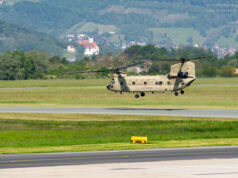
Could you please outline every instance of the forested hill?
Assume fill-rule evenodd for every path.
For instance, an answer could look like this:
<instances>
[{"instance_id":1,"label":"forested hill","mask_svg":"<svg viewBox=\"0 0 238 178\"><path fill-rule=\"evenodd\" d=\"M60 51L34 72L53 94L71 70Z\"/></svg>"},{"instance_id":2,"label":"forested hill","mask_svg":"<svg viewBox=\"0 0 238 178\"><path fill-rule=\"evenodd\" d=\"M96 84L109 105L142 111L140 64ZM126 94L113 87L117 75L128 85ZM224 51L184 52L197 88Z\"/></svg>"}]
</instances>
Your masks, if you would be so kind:
<instances>
[{"instance_id":1,"label":"forested hill","mask_svg":"<svg viewBox=\"0 0 238 178\"><path fill-rule=\"evenodd\" d=\"M0 19L6 20L23 25L32 29L50 33L56 36L59 36L68 32L87 32L96 33L99 31L114 31L118 34L117 39L120 41L136 41L153 42L157 44L169 44L173 45L199 43L197 44L212 46L217 43L221 45L238 44L235 40L236 36L236 28L235 23L238 18L238 4L237 0L156 0L37 0L33 1L15 0L16 4L10 5L5 4L0 7Z\"/></svg>"},{"instance_id":2,"label":"forested hill","mask_svg":"<svg viewBox=\"0 0 238 178\"><path fill-rule=\"evenodd\" d=\"M66 46L64 43L47 34L38 32L21 27L18 25L14 25L6 22L0 21L0 52L3 52L7 50L14 50L16 49L28 51L34 50L43 51L47 52L52 55L61 55L63 51L63 50Z\"/></svg>"}]
</instances>

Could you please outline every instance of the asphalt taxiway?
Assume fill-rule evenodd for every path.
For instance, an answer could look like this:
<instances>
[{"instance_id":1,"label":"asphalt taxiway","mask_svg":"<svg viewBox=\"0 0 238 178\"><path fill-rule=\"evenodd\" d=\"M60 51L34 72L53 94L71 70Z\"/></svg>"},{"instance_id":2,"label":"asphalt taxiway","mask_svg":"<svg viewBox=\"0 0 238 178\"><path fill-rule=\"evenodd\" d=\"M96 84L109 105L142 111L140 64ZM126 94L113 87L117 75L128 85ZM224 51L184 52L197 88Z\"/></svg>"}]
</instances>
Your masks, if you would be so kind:
<instances>
[{"instance_id":1,"label":"asphalt taxiway","mask_svg":"<svg viewBox=\"0 0 238 178\"><path fill-rule=\"evenodd\" d=\"M238 119L238 110L213 109L173 109L167 108L169 109L155 108L114 108L106 107L108 108L88 107L0 107L0 113L60 113L77 114L75 113L82 114L103 114L130 115L147 115L168 116L173 116L194 117L219 118L223 118Z\"/></svg>"},{"instance_id":2,"label":"asphalt taxiway","mask_svg":"<svg viewBox=\"0 0 238 178\"><path fill-rule=\"evenodd\" d=\"M175 160L187 160L210 159L231 159L238 158L238 146L233 146L231 147L211 147L189 148L163 149L134 150L120 151L101 151L89 152L67 153L57 153L35 154L18 154L0 155L0 169L12 168L35 167L55 166L72 165L83 165L94 164L117 163L144 162L172 161Z\"/></svg>"}]
</instances>

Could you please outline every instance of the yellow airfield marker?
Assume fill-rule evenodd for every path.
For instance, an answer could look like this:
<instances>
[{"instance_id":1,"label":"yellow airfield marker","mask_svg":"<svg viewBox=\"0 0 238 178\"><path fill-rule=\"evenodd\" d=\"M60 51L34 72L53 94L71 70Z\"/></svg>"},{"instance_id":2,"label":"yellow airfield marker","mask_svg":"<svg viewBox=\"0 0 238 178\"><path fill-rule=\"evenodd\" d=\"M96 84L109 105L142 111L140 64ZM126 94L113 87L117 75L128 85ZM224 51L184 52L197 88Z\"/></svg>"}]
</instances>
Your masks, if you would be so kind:
<instances>
[{"instance_id":1,"label":"yellow airfield marker","mask_svg":"<svg viewBox=\"0 0 238 178\"><path fill-rule=\"evenodd\" d=\"M148 142L148 141L147 137L133 136L131 138L132 143L136 143L147 144Z\"/></svg>"}]
</instances>

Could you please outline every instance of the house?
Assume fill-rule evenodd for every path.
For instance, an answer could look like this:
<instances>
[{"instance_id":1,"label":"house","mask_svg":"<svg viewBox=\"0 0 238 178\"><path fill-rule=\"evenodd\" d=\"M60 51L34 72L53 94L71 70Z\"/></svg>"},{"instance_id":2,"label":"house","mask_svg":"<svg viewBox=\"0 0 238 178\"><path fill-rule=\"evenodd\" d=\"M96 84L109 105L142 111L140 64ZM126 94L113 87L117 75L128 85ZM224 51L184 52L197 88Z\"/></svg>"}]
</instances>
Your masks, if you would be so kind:
<instances>
[{"instance_id":1,"label":"house","mask_svg":"<svg viewBox=\"0 0 238 178\"><path fill-rule=\"evenodd\" d=\"M113 31L107 32L111 35L115 35L115 32Z\"/></svg>"},{"instance_id":2,"label":"house","mask_svg":"<svg viewBox=\"0 0 238 178\"><path fill-rule=\"evenodd\" d=\"M86 48L85 49L84 55L86 56L99 55L99 47L95 41L94 43L93 37L88 37L88 40L84 40L80 42L80 45L82 45Z\"/></svg>"},{"instance_id":3,"label":"house","mask_svg":"<svg viewBox=\"0 0 238 178\"><path fill-rule=\"evenodd\" d=\"M67 48L67 51L71 53L76 53L76 49L73 45L69 45Z\"/></svg>"}]
</instances>

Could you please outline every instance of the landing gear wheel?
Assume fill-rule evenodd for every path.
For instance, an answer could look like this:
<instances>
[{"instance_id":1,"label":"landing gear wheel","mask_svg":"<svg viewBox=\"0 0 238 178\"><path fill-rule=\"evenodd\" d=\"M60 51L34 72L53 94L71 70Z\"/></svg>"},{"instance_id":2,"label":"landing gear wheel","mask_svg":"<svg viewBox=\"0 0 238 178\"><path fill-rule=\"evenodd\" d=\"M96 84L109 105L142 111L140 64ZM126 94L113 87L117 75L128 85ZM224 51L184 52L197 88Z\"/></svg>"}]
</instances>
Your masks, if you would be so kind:
<instances>
[{"instance_id":1,"label":"landing gear wheel","mask_svg":"<svg viewBox=\"0 0 238 178\"><path fill-rule=\"evenodd\" d=\"M141 94L141 97L144 97L145 95L145 93L143 91Z\"/></svg>"},{"instance_id":2,"label":"landing gear wheel","mask_svg":"<svg viewBox=\"0 0 238 178\"><path fill-rule=\"evenodd\" d=\"M139 98L139 94L137 94L136 93L135 98Z\"/></svg>"},{"instance_id":3,"label":"landing gear wheel","mask_svg":"<svg viewBox=\"0 0 238 178\"><path fill-rule=\"evenodd\" d=\"M183 96L184 92L182 89L180 92Z\"/></svg>"},{"instance_id":4,"label":"landing gear wheel","mask_svg":"<svg viewBox=\"0 0 238 178\"><path fill-rule=\"evenodd\" d=\"M178 92L175 92L175 96L178 96Z\"/></svg>"}]
</instances>

